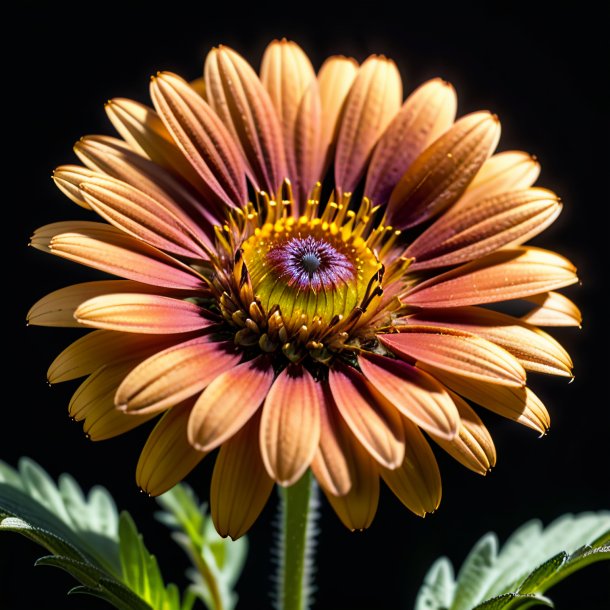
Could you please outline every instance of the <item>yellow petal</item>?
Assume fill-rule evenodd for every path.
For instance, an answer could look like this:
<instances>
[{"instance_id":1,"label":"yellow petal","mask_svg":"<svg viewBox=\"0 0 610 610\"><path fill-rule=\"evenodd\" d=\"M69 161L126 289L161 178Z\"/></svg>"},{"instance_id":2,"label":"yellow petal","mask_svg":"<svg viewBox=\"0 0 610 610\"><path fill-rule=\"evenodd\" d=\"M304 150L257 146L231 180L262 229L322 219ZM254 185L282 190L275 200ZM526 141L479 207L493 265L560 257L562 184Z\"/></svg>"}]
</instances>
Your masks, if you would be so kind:
<instances>
[{"instance_id":1,"label":"yellow petal","mask_svg":"<svg viewBox=\"0 0 610 610\"><path fill-rule=\"evenodd\" d=\"M337 140L335 159L335 184L340 192L353 192L363 174L372 151L379 138L399 109L402 101L402 85L400 75L394 62L382 56L370 56L362 65L353 83L346 100Z\"/></svg>"},{"instance_id":2,"label":"yellow petal","mask_svg":"<svg viewBox=\"0 0 610 610\"><path fill-rule=\"evenodd\" d=\"M360 366L365 376L377 390L381 394L397 409L419 426L426 430L448 439L453 438L457 433L459 422L459 416L454 404L444 388L431 377L409 364L396 359L367 354L362 354L359 359ZM403 463L401 459L394 467Z\"/></svg>"},{"instance_id":3,"label":"yellow petal","mask_svg":"<svg viewBox=\"0 0 610 610\"><path fill-rule=\"evenodd\" d=\"M464 466L477 473L483 475L487 474L496 462L496 451L491 435L481 420L471 407L460 397L454 393L450 393L460 415L460 425L457 436L451 441L437 437L433 434L429 434L442 448Z\"/></svg>"},{"instance_id":4,"label":"yellow petal","mask_svg":"<svg viewBox=\"0 0 610 610\"><path fill-rule=\"evenodd\" d=\"M262 85L258 77L246 60L233 50L223 45L209 52L205 64L205 75L207 95L210 104L240 145L250 170L250 176L256 189L265 190L271 195L276 194L287 174L281 126L269 95Z\"/></svg>"},{"instance_id":5,"label":"yellow petal","mask_svg":"<svg viewBox=\"0 0 610 610\"><path fill-rule=\"evenodd\" d=\"M535 304L537 306L521 318L523 321L533 325L542 326L575 326L580 327L582 322L582 314L576 305L569 299L560 293L554 292L547 292L530 296L526 300Z\"/></svg>"},{"instance_id":6,"label":"yellow petal","mask_svg":"<svg viewBox=\"0 0 610 610\"><path fill-rule=\"evenodd\" d=\"M170 407L199 392L219 375L235 366L241 357L234 346L228 343L217 343L205 335L173 346L158 353L143 362L127 376L118 389L114 400L118 408L131 412L158 412Z\"/></svg>"},{"instance_id":7,"label":"yellow petal","mask_svg":"<svg viewBox=\"0 0 610 610\"><path fill-rule=\"evenodd\" d=\"M404 436L400 415L393 406L378 393L356 369L337 363L329 372L329 385L338 410L354 435L377 461L388 468L396 468L402 463L404 455Z\"/></svg>"},{"instance_id":8,"label":"yellow petal","mask_svg":"<svg viewBox=\"0 0 610 610\"><path fill-rule=\"evenodd\" d=\"M89 204L85 201L79 189L79 185L83 180L89 178L96 173L87 168L74 165L65 165L56 168L53 174L53 180L57 187L76 204L86 209L91 209Z\"/></svg>"},{"instance_id":9,"label":"yellow petal","mask_svg":"<svg viewBox=\"0 0 610 610\"><path fill-rule=\"evenodd\" d=\"M186 429L193 402L189 400L184 403L175 406L164 414L150 434L140 455L136 471L136 480L139 487L144 491L153 496L159 495L167 491L184 479L189 472L205 457L206 453L194 449L188 442ZM124 415L129 418L134 415Z\"/></svg>"},{"instance_id":10,"label":"yellow petal","mask_svg":"<svg viewBox=\"0 0 610 610\"><path fill-rule=\"evenodd\" d=\"M405 427L406 451L403 463L399 468L392 470L381 468L381 474L385 482L402 503L410 510L416 514L423 517L428 513L434 512L438 508L441 498L441 483L440 474L436 460L427 442L415 424L404 418L403 423Z\"/></svg>"},{"instance_id":11,"label":"yellow petal","mask_svg":"<svg viewBox=\"0 0 610 610\"><path fill-rule=\"evenodd\" d=\"M457 99L454 87L438 78L424 83L409 96L380 139L373 154L367 174L364 194L376 204L386 203L394 187L406 171L423 150L446 131L454 121L457 105Z\"/></svg>"},{"instance_id":12,"label":"yellow petal","mask_svg":"<svg viewBox=\"0 0 610 610\"><path fill-rule=\"evenodd\" d=\"M476 112L463 117L456 122L451 129L428 147L414 162L397 184L391 194L387 214L389 223L401 229L410 227L429 219L457 201L496 146L500 135L500 125L496 116L486 112Z\"/></svg>"},{"instance_id":13,"label":"yellow petal","mask_svg":"<svg viewBox=\"0 0 610 610\"><path fill-rule=\"evenodd\" d=\"M317 78L320 92L322 116L321 121L320 156L322 163L321 176L325 174L334 155L335 147L346 99L358 71L358 62L353 58L341 56L331 56L325 60L320 69Z\"/></svg>"},{"instance_id":14,"label":"yellow petal","mask_svg":"<svg viewBox=\"0 0 610 610\"><path fill-rule=\"evenodd\" d=\"M247 532L265 506L275 482L268 474L262 462L258 441L260 416L256 414L240 431L221 447L213 472L210 495L210 505L212 518L217 531L222 536L229 536L235 540Z\"/></svg>"},{"instance_id":15,"label":"yellow petal","mask_svg":"<svg viewBox=\"0 0 610 610\"><path fill-rule=\"evenodd\" d=\"M264 400L274 379L274 371L267 356L261 356L234 367L214 379L197 400L190 417L188 429L189 442L195 447L203 451L210 451L220 445L235 434L256 412Z\"/></svg>"},{"instance_id":16,"label":"yellow petal","mask_svg":"<svg viewBox=\"0 0 610 610\"><path fill-rule=\"evenodd\" d=\"M305 368L295 365L290 365L279 374L268 393L263 409L260 430L260 444L263 461L268 472L280 485L289 486L297 482L312 462L317 449L320 435L320 406L323 400L319 385Z\"/></svg>"}]
</instances>

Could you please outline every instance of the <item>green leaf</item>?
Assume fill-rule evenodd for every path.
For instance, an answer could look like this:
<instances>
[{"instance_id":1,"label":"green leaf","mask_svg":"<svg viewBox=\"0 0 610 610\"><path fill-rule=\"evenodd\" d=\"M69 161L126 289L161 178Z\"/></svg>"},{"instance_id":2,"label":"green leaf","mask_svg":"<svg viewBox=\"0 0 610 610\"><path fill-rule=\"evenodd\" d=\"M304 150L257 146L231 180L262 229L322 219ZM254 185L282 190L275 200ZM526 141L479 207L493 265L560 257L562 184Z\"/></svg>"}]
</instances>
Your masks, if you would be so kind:
<instances>
[{"instance_id":1,"label":"green leaf","mask_svg":"<svg viewBox=\"0 0 610 610\"><path fill-rule=\"evenodd\" d=\"M432 567L426 576L417 598L416 610L510 610L540 606L553 607L551 600L543 595L550 588L574 572L594 562L610 559L610 512L604 511L596 513L584 513L580 515L563 515L544 529L539 521L530 521L514 532L498 553L495 534L487 534L477 543L468 556L454 581L452 566L446 558L439 559Z\"/></svg>"},{"instance_id":2,"label":"green leaf","mask_svg":"<svg viewBox=\"0 0 610 610\"><path fill-rule=\"evenodd\" d=\"M0 461L0 531L10 531L24 535L53 553L39 559L36 565L47 565L60 568L71 574L81 584L69 592L96 596L122 610L190 610L193 605L193 594L189 592L182 603L179 592L174 585L165 585L155 558L148 551L131 517L125 511L119 516L113 499L103 487L94 487L87 497L73 478L65 474L61 476L57 485L39 465L25 457L20 461L18 471Z\"/></svg>"},{"instance_id":3,"label":"green leaf","mask_svg":"<svg viewBox=\"0 0 610 610\"><path fill-rule=\"evenodd\" d=\"M185 551L189 557L193 566L187 573L192 582L189 591L204 603L209 610L233 610L237 601L237 596L232 589L242 571L247 553L247 542L244 536L236 541L221 538L217 533L210 518L206 513L206 506L200 503L192 489L183 482L159 497L157 501L164 510L157 515L158 519L173 530L173 538Z\"/></svg>"}]
</instances>

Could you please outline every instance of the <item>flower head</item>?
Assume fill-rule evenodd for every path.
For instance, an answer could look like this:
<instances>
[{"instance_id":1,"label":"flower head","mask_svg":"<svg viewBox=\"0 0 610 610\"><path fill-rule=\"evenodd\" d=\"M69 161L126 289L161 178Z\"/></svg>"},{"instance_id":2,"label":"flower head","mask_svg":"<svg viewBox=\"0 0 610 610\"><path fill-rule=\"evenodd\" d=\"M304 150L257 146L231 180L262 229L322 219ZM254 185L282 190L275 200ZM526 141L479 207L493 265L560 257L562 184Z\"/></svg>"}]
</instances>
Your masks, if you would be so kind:
<instances>
[{"instance_id":1,"label":"flower head","mask_svg":"<svg viewBox=\"0 0 610 610\"><path fill-rule=\"evenodd\" d=\"M392 60L372 55L359 67L353 59L330 57L316 75L305 53L293 42L273 41L264 54L260 79L242 57L226 46L211 50L205 64L205 78L192 85L165 71L151 79L152 107L119 98L106 104L109 117L122 139L88 135L74 146L83 166L62 166L55 171L54 181L75 203L98 214L104 221L60 222L38 229L31 240L34 247L120 277L70 286L44 297L29 311L32 324L95 328L63 351L49 368L52 383L84 377L68 408L94 441L116 436L162 414L142 451L137 470L138 485L151 494L160 494L182 479L206 454L220 447L212 479L211 510L218 531L235 537L244 533L260 513L275 483L291 486L310 467L339 517L351 529L367 528L376 512L380 476L408 508L421 516L436 509L441 497L440 471L425 435L470 469L485 475L497 459L491 437L471 402L544 433L550 424L547 410L526 385L526 370L569 376L572 362L560 345L537 326L580 324L578 309L555 290L577 281L572 263L552 252L522 245L555 220L562 207L554 192L532 187L540 169L535 159L522 152L493 153L501 134L498 118L487 112L471 113L455 121L456 97L452 86L437 79L422 84L403 103L401 78ZM496 305L519 299L535 306L519 318L501 312Z\"/></svg>"}]
</instances>

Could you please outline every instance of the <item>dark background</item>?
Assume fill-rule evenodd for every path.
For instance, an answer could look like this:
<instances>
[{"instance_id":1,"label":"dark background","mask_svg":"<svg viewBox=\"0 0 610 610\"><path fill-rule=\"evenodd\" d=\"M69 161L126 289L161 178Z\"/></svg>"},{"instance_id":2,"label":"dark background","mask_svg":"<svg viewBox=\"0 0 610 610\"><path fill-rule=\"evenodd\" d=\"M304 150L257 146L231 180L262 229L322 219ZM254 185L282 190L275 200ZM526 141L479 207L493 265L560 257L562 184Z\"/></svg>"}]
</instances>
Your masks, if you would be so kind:
<instances>
[{"instance_id":1,"label":"dark background","mask_svg":"<svg viewBox=\"0 0 610 610\"><path fill-rule=\"evenodd\" d=\"M436 3L405 7L405 16L396 15L389 2L327 4L321 11L311 4L276 6L254 3L245 11L225 2L200 4L196 11L183 2L170 2L161 13L145 3L39 4L25 2L20 15L2 20L19 41L4 52L3 175L4 337L4 396L0 426L0 458L14 465L22 454L33 457L56 477L63 471L72 472L86 489L99 482L111 490L120 506L134 513L150 548L158 554L166 577L183 585L186 560L152 516L156 504L137 492L134 480L135 463L147 432L146 428L94 446L67 417L67 402L76 384L47 388L44 372L52 359L72 338L67 330L24 327L28 305L55 288L91 278L91 272L26 248L29 233L39 225L78 216L74 206L55 189L49 177L54 166L75 161L70 146L84 133L113 133L103 114L103 101L117 95L147 101L148 75L168 68L190 78L199 76L207 48L220 42L231 45L256 64L268 40L285 35L298 41L311 56L316 68L329 53L353 54L360 61L373 52L388 54L398 62L408 92L427 78L439 75L457 86L461 114L485 107L499 113L504 128L500 149L520 148L536 154L544 164L540 184L558 191L565 203L563 215L536 243L560 250L577 263L583 286L567 291L583 307L584 329L555 332L574 356L576 380L533 378L532 385L549 407L553 418L551 433L542 440L529 430L486 413L499 452L498 466L485 480L439 454L445 495L439 512L420 521L384 491L375 523L365 534L349 534L323 501L315 610L382 610L412 607L416 591L433 559L445 553L458 565L477 538L492 529L503 539L524 521L537 516L546 523L563 513L610 508L608 441L609 427L606 283L608 279L608 61L609 53L603 15L578 2L575 12L557 8L536 17L536 3L506 3L504 10L468 4L450 10ZM24 539L7 533L0 538L0 609L107 607L94 599L64 596L72 581L60 571L32 566L41 551ZM248 564L238 587L242 608L268 608L271 535L275 498L251 532ZM598 564L557 587L552 593L558 609L598 610L608 607L608 564ZM212 460L207 460L188 480L206 499Z\"/></svg>"}]
</instances>

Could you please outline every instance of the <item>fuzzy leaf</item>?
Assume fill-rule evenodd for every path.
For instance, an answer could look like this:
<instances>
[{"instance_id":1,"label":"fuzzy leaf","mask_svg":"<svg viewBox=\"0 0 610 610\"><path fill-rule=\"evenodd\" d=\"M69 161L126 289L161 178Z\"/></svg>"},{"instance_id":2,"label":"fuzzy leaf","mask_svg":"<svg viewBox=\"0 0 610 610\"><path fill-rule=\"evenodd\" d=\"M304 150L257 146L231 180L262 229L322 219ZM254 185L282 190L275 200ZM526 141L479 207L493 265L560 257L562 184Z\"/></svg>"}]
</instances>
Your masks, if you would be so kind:
<instances>
[{"instance_id":1,"label":"fuzzy leaf","mask_svg":"<svg viewBox=\"0 0 610 610\"><path fill-rule=\"evenodd\" d=\"M48 565L58 567L70 573L80 584L69 592L94 595L122 610L191 610L194 600L189 592L181 603L179 591L174 585L165 586L155 558L147 550L129 514L124 512L119 516L113 499L105 489L96 486L86 497L73 478L62 474L57 485L40 466L26 457L20 461L18 471L0 461L0 531L10 531L22 534L53 553L39 559L36 565Z\"/></svg>"},{"instance_id":2,"label":"fuzzy leaf","mask_svg":"<svg viewBox=\"0 0 610 610\"><path fill-rule=\"evenodd\" d=\"M498 552L495 534L487 534L478 542L468 556L454 581L452 566L446 558L439 559L430 569L418 594L415 610L512 610L540 606L553 607L552 601L543 595L548 589L574 572L594 562L610 559L610 512L602 511L597 513L569 514L560 517L544 529L539 521L530 521L516 530Z\"/></svg>"}]
</instances>

